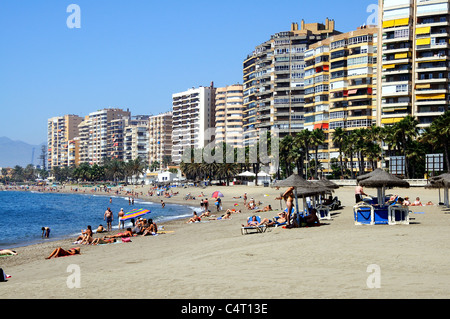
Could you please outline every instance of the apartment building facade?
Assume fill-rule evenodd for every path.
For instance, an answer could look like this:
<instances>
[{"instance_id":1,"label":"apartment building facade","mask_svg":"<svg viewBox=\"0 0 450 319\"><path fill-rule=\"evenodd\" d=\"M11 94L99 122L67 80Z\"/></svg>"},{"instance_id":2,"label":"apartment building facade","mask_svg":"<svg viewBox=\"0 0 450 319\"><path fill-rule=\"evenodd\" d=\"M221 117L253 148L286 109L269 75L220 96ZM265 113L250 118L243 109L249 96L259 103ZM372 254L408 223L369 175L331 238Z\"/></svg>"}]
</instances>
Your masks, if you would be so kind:
<instances>
[{"instance_id":1,"label":"apartment building facade","mask_svg":"<svg viewBox=\"0 0 450 319\"><path fill-rule=\"evenodd\" d=\"M449 98L449 67L450 13L448 0L384 0L379 3L379 23L382 35L379 47L379 51L382 57L378 69L381 77L379 95L378 117L377 122L379 126L392 125L408 115L416 117L421 128L429 126L434 119L448 110Z\"/></svg>"},{"instance_id":2,"label":"apartment building facade","mask_svg":"<svg viewBox=\"0 0 450 319\"><path fill-rule=\"evenodd\" d=\"M110 143L112 135L110 131L112 122L119 119L129 119L131 116L131 112L118 109L109 108L111 109L105 109L90 113L79 126L79 151L80 163L101 164L107 158L111 158L111 148Z\"/></svg>"},{"instance_id":3,"label":"apartment building facade","mask_svg":"<svg viewBox=\"0 0 450 319\"><path fill-rule=\"evenodd\" d=\"M334 20L327 19L325 24L315 23L306 24L303 20L299 29L298 23L292 23L290 31L276 33L267 41L259 45L255 49L243 62L244 126L244 145L254 144L258 138L258 133L260 129L270 130L277 129L281 138L289 134L294 134L304 129L304 70L305 66L304 53L310 45L334 35L340 34L335 28Z\"/></svg>"},{"instance_id":4,"label":"apartment building facade","mask_svg":"<svg viewBox=\"0 0 450 319\"><path fill-rule=\"evenodd\" d=\"M182 163L182 156L185 149L196 149L204 147L214 140L215 128L214 130L215 120L215 89L212 82L210 87L205 87L193 88L183 92L177 93L172 95L173 105L173 130L172 141L173 145L172 152L172 161L176 164Z\"/></svg>"},{"instance_id":5,"label":"apartment building facade","mask_svg":"<svg viewBox=\"0 0 450 319\"><path fill-rule=\"evenodd\" d=\"M319 148L318 158L321 162L325 172L330 171L330 159L339 157L339 150L332 144L332 135L336 128L341 128L345 131L369 127L376 124L377 96L377 62L378 40L378 26L364 26L354 31L331 37L310 46L310 49L305 52L305 128L311 131L315 129L322 129L327 139L325 145Z\"/></svg>"},{"instance_id":6,"label":"apartment building facade","mask_svg":"<svg viewBox=\"0 0 450 319\"><path fill-rule=\"evenodd\" d=\"M47 120L47 143L48 147L47 166L50 171L53 167L70 166L72 163L72 156L69 157L69 149L73 145L70 143L79 133L78 125L82 122L83 118L76 115L64 115L66 116L54 117Z\"/></svg>"},{"instance_id":7,"label":"apartment building facade","mask_svg":"<svg viewBox=\"0 0 450 319\"><path fill-rule=\"evenodd\" d=\"M243 147L243 86L240 84L237 84L219 88L216 89L215 112L216 115L215 120L215 139L216 143L225 143L228 145L232 145L236 147Z\"/></svg>"},{"instance_id":8,"label":"apartment building facade","mask_svg":"<svg viewBox=\"0 0 450 319\"><path fill-rule=\"evenodd\" d=\"M149 161L149 132L148 128L149 122L149 115L142 115L140 116L134 116L127 120L127 124L124 131L124 154L123 161L127 162L139 158L148 163Z\"/></svg>"},{"instance_id":9,"label":"apartment building facade","mask_svg":"<svg viewBox=\"0 0 450 319\"><path fill-rule=\"evenodd\" d=\"M149 124L148 128L149 134L149 152L148 156L149 160L149 165L155 162L159 162L159 169L166 168L164 163L170 164L172 161L172 148L173 112L167 112L157 115L151 116L149 119Z\"/></svg>"}]
</instances>

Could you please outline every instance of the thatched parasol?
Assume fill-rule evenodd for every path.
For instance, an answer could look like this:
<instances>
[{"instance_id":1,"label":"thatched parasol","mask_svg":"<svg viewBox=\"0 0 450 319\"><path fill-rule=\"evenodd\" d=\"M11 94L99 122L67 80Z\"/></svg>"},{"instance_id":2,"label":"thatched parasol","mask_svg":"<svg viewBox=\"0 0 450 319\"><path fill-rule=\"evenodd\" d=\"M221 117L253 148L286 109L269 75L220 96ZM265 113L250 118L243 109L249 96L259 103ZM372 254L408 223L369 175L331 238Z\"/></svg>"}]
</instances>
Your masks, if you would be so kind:
<instances>
[{"instance_id":1,"label":"thatched parasol","mask_svg":"<svg viewBox=\"0 0 450 319\"><path fill-rule=\"evenodd\" d=\"M385 197L385 187L396 187L409 188L409 184L408 182L393 175L381 169L378 169L370 173L370 176L359 181L359 185L371 188L377 188L378 198L378 204L383 205Z\"/></svg>"},{"instance_id":2,"label":"thatched parasol","mask_svg":"<svg viewBox=\"0 0 450 319\"><path fill-rule=\"evenodd\" d=\"M450 207L449 198L450 177L450 173L446 173L441 175L433 177L429 179L429 184L425 187L428 188L443 188L444 190L444 204L446 207ZM440 201L440 191L439 193L439 203Z\"/></svg>"},{"instance_id":3,"label":"thatched parasol","mask_svg":"<svg viewBox=\"0 0 450 319\"><path fill-rule=\"evenodd\" d=\"M356 178L358 182L360 181L368 178L379 173L380 171L384 171L383 172L385 171L379 168L378 168L373 171L363 175L361 175Z\"/></svg>"},{"instance_id":4,"label":"thatched parasol","mask_svg":"<svg viewBox=\"0 0 450 319\"><path fill-rule=\"evenodd\" d=\"M304 179L297 174L294 174L284 180L273 183L273 187L294 187L294 192L297 215L299 217L300 214L298 202L298 197L303 197L303 212L306 207L306 197L325 193L330 190L330 189L316 183L310 182Z\"/></svg>"}]
</instances>

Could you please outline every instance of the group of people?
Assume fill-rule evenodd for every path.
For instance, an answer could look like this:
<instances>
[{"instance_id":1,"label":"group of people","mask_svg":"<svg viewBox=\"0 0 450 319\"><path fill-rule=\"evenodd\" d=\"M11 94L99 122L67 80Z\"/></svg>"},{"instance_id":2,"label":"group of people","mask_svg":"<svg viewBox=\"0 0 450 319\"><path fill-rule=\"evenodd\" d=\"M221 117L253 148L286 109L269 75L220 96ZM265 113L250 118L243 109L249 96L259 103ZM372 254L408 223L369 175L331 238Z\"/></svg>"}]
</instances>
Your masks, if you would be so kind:
<instances>
[{"instance_id":1,"label":"group of people","mask_svg":"<svg viewBox=\"0 0 450 319\"><path fill-rule=\"evenodd\" d=\"M396 203L403 206L425 206L435 205L430 201L428 201L425 205L421 203L420 197L416 197L415 201L411 202L408 196L406 196L403 198L398 195L392 195L386 203L387 205L391 204ZM362 186L361 185L357 185L355 189L355 199L356 203L363 201L363 196L369 196L369 195L365 193Z\"/></svg>"}]
</instances>

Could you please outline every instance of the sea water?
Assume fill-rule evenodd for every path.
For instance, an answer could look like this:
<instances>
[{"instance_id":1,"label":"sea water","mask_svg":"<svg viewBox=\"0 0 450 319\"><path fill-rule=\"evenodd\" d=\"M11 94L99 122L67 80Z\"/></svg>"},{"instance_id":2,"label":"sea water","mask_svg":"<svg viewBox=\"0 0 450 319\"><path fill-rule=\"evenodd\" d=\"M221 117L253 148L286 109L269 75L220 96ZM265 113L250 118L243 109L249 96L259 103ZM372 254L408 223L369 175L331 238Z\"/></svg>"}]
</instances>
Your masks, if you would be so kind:
<instances>
[{"instance_id":1,"label":"sea water","mask_svg":"<svg viewBox=\"0 0 450 319\"><path fill-rule=\"evenodd\" d=\"M75 238L90 224L94 232L101 223L106 229L106 221L104 221L104 213L109 206L114 214L113 229L118 229L118 213L122 207L125 212L135 209L147 209L152 212L142 217L152 219L159 225L170 220L191 217L193 212L196 208L183 205L167 204L162 209L159 198L155 198L156 203L136 198L133 205L129 205L128 198L107 195L47 193L14 191L0 191L0 249L19 247L43 242L41 227L51 227L50 240L54 239ZM131 222L127 221L124 227L131 227Z\"/></svg>"}]
</instances>

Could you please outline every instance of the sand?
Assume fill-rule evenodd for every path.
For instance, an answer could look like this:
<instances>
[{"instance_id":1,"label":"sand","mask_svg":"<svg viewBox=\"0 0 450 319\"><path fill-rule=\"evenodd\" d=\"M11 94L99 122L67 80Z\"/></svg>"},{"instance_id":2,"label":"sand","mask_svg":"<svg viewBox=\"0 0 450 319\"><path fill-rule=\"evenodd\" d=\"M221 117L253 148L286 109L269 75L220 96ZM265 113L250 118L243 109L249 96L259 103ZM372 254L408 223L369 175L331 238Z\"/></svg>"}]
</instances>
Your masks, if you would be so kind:
<instances>
[{"instance_id":1,"label":"sand","mask_svg":"<svg viewBox=\"0 0 450 319\"><path fill-rule=\"evenodd\" d=\"M215 189L224 193L223 208L241 208L242 214L233 214L231 220L210 220L187 225L185 219L164 224L165 230L171 232L152 237L133 237L131 243L121 243L98 246L81 246L81 255L45 260L53 249L60 246L66 249L73 247L73 238L60 241L45 241L41 244L18 248L18 256L0 257L0 265L11 278L0 285L0 299L33 298L107 299L111 298L188 299L292 299L311 298L358 299L400 298L405 299L450 297L450 211L442 206L411 207L411 225L355 226L353 217L354 187L342 187L335 191L345 208L332 212L332 220L323 221L323 226L292 229L270 228L264 233L241 235L241 224L254 213L244 208L242 199L232 199L245 193L279 210L281 201L274 199L283 191L265 187L230 186L218 187L178 189L180 194L170 199L165 199L165 203L179 203L197 207L200 197L193 201L182 200L186 193L210 195ZM438 191L421 188L388 190L392 193L413 197L420 196L423 202L438 202ZM257 213L262 217L272 218L278 211ZM364 189L370 194L376 195L376 189ZM146 193L148 187L136 190ZM377 282L371 279L379 274ZM213 214L215 208L210 201ZM160 198L152 198L159 203Z\"/></svg>"}]
</instances>

